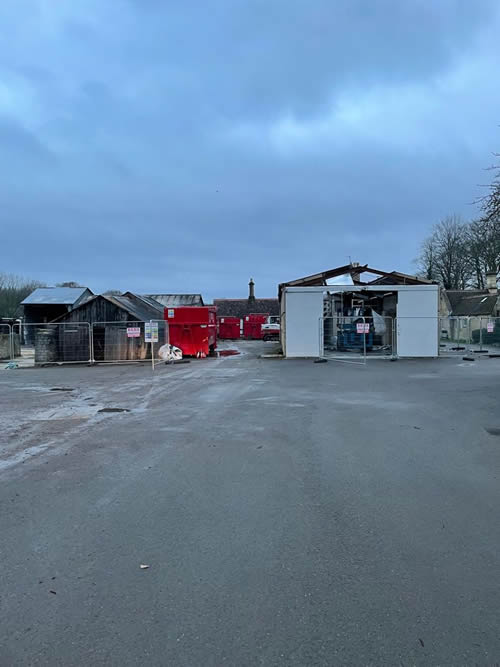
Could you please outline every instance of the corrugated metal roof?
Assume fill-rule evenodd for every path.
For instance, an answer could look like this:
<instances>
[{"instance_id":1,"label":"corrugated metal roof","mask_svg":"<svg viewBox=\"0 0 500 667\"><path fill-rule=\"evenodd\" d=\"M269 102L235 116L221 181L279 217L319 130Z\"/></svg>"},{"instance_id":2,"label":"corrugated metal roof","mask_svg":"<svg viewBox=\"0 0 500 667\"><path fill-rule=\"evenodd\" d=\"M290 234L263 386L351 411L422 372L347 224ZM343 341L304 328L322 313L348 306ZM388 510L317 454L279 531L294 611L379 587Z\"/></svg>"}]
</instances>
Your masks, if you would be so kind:
<instances>
[{"instance_id":1,"label":"corrugated metal roof","mask_svg":"<svg viewBox=\"0 0 500 667\"><path fill-rule=\"evenodd\" d=\"M106 296L105 298L126 309L128 312L136 317L138 321L147 321L151 319L164 319L161 317L162 313L158 309L138 300L134 300L125 296Z\"/></svg>"},{"instance_id":2,"label":"corrugated metal roof","mask_svg":"<svg viewBox=\"0 0 500 667\"><path fill-rule=\"evenodd\" d=\"M63 321L70 316L74 316L81 309L88 307L91 302L97 300L104 300L109 302L115 307L125 310L130 316L128 321L146 322L150 320L163 320L163 310L160 306L160 309L151 307L140 299L133 299L122 295L118 296L104 295L93 295L76 306L71 312L59 317L52 321L57 322ZM87 321L83 319L80 321Z\"/></svg>"},{"instance_id":3,"label":"corrugated metal roof","mask_svg":"<svg viewBox=\"0 0 500 667\"><path fill-rule=\"evenodd\" d=\"M36 288L27 298L22 301L22 305L72 305L79 300L88 288L82 287L78 288L60 287L55 287L51 288Z\"/></svg>"},{"instance_id":4,"label":"corrugated metal roof","mask_svg":"<svg viewBox=\"0 0 500 667\"><path fill-rule=\"evenodd\" d=\"M151 307L157 310L160 314L162 319L163 317L164 306L160 303L151 297L143 295L137 294L129 291L122 294L121 296L128 297L134 302L138 302L144 306Z\"/></svg>"},{"instance_id":5,"label":"corrugated metal roof","mask_svg":"<svg viewBox=\"0 0 500 667\"><path fill-rule=\"evenodd\" d=\"M186 306L203 306L204 304L201 294L149 294L144 296L151 298L158 302L165 307Z\"/></svg>"},{"instance_id":6,"label":"corrugated metal roof","mask_svg":"<svg viewBox=\"0 0 500 667\"><path fill-rule=\"evenodd\" d=\"M136 298L140 299L151 306L163 312L164 308L163 304L160 303L156 300L154 298L143 295L133 295L137 297Z\"/></svg>"}]
</instances>

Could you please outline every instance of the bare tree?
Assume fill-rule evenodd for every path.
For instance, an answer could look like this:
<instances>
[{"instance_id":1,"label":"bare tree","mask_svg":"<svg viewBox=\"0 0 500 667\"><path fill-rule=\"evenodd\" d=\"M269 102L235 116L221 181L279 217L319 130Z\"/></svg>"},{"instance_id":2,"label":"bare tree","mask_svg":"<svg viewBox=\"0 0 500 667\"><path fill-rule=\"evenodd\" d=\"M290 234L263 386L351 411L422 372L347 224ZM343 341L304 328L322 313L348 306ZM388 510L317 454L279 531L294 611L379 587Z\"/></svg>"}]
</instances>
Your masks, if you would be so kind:
<instances>
[{"instance_id":1,"label":"bare tree","mask_svg":"<svg viewBox=\"0 0 500 667\"><path fill-rule=\"evenodd\" d=\"M500 266L500 164L494 164L487 169L493 174L491 183L487 186L488 190L487 194L477 200L481 210L482 214L480 219L471 224L469 236L477 286L485 287L485 274L490 271L498 273ZM500 153L494 153L495 160L500 158Z\"/></svg>"},{"instance_id":2,"label":"bare tree","mask_svg":"<svg viewBox=\"0 0 500 667\"><path fill-rule=\"evenodd\" d=\"M437 250L434 234L422 241L420 254L416 261L419 273L428 280L434 281L438 281L438 278L436 270Z\"/></svg>"},{"instance_id":3,"label":"bare tree","mask_svg":"<svg viewBox=\"0 0 500 667\"><path fill-rule=\"evenodd\" d=\"M0 317L13 318L20 315L20 304L35 288L43 286L40 282L23 278L12 274L0 273Z\"/></svg>"},{"instance_id":4,"label":"bare tree","mask_svg":"<svg viewBox=\"0 0 500 667\"><path fill-rule=\"evenodd\" d=\"M470 256L468 250L468 239L467 235L468 227L458 216L454 215L445 218L435 225L431 235L423 241L418 262L419 269L428 279L437 281L447 289L465 289L470 283L472 272Z\"/></svg>"},{"instance_id":5,"label":"bare tree","mask_svg":"<svg viewBox=\"0 0 500 667\"><path fill-rule=\"evenodd\" d=\"M76 288L85 287L74 281L67 281L65 282L57 283L56 286L57 287Z\"/></svg>"},{"instance_id":6,"label":"bare tree","mask_svg":"<svg viewBox=\"0 0 500 667\"><path fill-rule=\"evenodd\" d=\"M467 232L468 248L474 276L474 286L478 288L483 289L486 285L486 274L490 271L497 273L500 265L500 218L485 218L472 222L469 226Z\"/></svg>"},{"instance_id":7,"label":"bare tree","mask_svg":"<svg viewBox=\"0 0 500 667\"><path fill-rule=\"evenodd\" d=\"M487 194L479 198L478 202L480 205L482 212L482 219L486 221L500 220L500 165L494 164L487 169L493 173L493 177L490 184L486 186L489 190ZM500 158L500 153L493 153L495 159Z\"/></svg>"}]
</instances>

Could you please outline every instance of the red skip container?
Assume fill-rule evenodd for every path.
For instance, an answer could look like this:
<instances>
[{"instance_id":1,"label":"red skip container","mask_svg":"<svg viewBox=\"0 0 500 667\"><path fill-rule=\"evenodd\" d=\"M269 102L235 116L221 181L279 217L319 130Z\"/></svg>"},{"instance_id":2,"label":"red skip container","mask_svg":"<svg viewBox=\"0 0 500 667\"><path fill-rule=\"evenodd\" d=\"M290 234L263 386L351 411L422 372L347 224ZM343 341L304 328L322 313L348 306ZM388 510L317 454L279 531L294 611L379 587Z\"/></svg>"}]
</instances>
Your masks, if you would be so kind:
<instances>
[{"instance_id":1,"label":"red skip container","mask_svg":"<svg viewBox=\"0 0 500 667\"><path fill-rule=\"evenodd\" d=\"M240 332L241 321L240 318L234 317L218 317L218 337L221 339L239 339L241 335Z\"/></svg>"},{"instance_id":2,"label":"red skip container","mask_svg":"<svg viewBox=\"0 0 500 667\"><path fill-rule=\"evenodd\" d=\"M217 346L216 306L183 306L183 307L165 308L164 315L169 327L169 343L181 349L184 356L205 357L214 353Z\"/></svg>"},{"instance_id":3,"label":"red skip container","mask_svg":"<svg viewBox=\"0 0 500 667\"><path fill-rule=\"evenodd\" d=\"M261 328L262 324L266 323L269 314L251 314L244 317L243 330L243 334L244 338L255 339L262 339L262 333Z\"/></svg>"}]
</instances>

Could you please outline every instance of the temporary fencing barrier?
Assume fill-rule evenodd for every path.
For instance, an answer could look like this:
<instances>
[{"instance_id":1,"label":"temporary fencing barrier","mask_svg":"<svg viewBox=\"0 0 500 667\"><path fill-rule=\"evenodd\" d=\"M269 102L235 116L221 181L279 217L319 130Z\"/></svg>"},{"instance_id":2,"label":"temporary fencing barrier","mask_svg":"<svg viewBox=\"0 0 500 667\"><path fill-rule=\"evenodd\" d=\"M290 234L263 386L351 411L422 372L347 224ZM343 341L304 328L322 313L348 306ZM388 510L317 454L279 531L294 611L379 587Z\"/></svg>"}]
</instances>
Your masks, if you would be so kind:
<instances>
[{"instance_id":1,"label":"temporary fencing barrier","mask_svg":"<svg viewBox=\"0 0 500 667\"><path fill-rule=\"evenodd\" d=\"M397 358L431 358L439 356L439 317L419 316L404 316L395 318L395 335Z\"/></svg>"},{"instance_id":2,"label":"temporary fencing barrier","mask_svg":"<svg viewBox=\"0 0 500 667\"><path fill-rule=\"evenodd\" d=\"M13 353L12 344L13 346L12 332L12 328L10 324L0 324L0 360L11 360Z\"/></svg>"},{"instance_id":3,"label":"temporary fencing barrier","mask_svg":"<svg viewBox=\"0 0 500 667\"><path fill-rule=\"evenodd\" d=\"M449 317L439 317L439 354L447 356L461 354L469 350L471 343L471 333L470 318L464 317L449 316Z\"/></svg>"},{"instance_id":4,"label":"temporary fencing barrier","mask_svg":"<svg viewBox=\"0 0 500 667\"><path fill-rule=\"evenodd\" d=\"M89 323L75 322L66 322L64 323L40 323L16 324L12 326L14 340L12 345L14 349L12 359L23 366L91 362L91 328ZM19 337L19 346L16 345L15 335Z\"/></svg>"},{"instance_id":5,"label":"temporary fencing barrier","mask_svg":"<svg viewBox=\"0 0 500 667\"><path fill-rule=\"evenodd\" d=\"M500 353L500 317L478 316L470 316L466 317L452 317L440 318L440 325L439 329L440 335L439 343L441 355L463 354L467 352L474 353Z\"/></svg>"},{"instance_id":6,"label":"temporary fencing barrier","mask_svg":"<svg viewBox=\"0 0 500 667\"><path fill-rule=\"evenodd\" d=\"M163 320L151 320L147 322L140 321L126 322L96 322L92 324L85 322L39 323L0 325L0 360L14 361L18 366L37 366L76 363L101 363L138 362L159 360L159 350L161 346L168 343L168 323Z\"/></svg>"},{"instance_id":7,"label":"temporary fencing barrier","mask_svg":"<svg viewBox=\"0 0 500 667\"><path fill-rule=\"evenodd\" d=\"M318 318L319 356L354 363L366 363L366 358L422 357L422 339L426 339L427 349L436 351L426 356L453 356L470 352L500 354L500 317L407 317L403 318L348 316L338 315ZM160 361L159 349L169 342L168 322L164 320L149 321L108 322L20 323L0 323L0 361L13 361L19 366L29 366L55 364L92 363L152 362Z\"/></svg>"},{"instance_id":8,"label":"temporary fencing barrier","mask_svg":"<svg viewBox=\"0 0 500 667\"><path fill-rule=\"evenodd\" d=\"M500 353L500 317L486 317L472 318L471 316L469 326L470 330L471 350L478 352L488 352L496 354Z\"/></svg>"},{"instance_id":9,"label":"temporary fencing barrier","mask_svg":"<svg viewBox=\"0 0 500 667\"><path fill-rule=\"evenodd\" d=\"M338 316L321 317L319 321L319 333L320 339L319 348L321 357L330 358L353 363L366 363L367 357L392 357L395 353L394 318L378 316L373 317L355 316Z\"/></svg>"},{"instance_id":10,"label":"temporary fencing barrier","mask_svg":"<svg viewBox=\"0 0 500 667\"><path fill-rule=\"evenodd\" d=\"M160 347L168 343L168 323L164 320L152 320L147 322L139 321L115 322L95 322L92 326L92 360L96 362L107 362L114 363L136 361L159 360L158 352Z\"/></svg>"},{"instance_id":11,"label":"temporary fencing barrier","mask_svg":"<svg viewBox=\"0 0 500 667\"><path fill-rule=\"evenodd\" d=\"M334 316L327 316L319 319L319 343L320 357L335 359L351 363L366 364L366 343L364 317Z\"/></svg>"},{"instance_id":12,"label":"temporary fencing barrier","mask_svg":"<svg viewBox=\"0 0 500 667\"><path fill-rule=\"evenodd\" d=\"M417 317L359 317L338 315L320 318L319 323L319 352L321 357L365 363L366 359L375 358L454 356L481 352L500 353L500 317Z\"/></svg>"}]
</instances>

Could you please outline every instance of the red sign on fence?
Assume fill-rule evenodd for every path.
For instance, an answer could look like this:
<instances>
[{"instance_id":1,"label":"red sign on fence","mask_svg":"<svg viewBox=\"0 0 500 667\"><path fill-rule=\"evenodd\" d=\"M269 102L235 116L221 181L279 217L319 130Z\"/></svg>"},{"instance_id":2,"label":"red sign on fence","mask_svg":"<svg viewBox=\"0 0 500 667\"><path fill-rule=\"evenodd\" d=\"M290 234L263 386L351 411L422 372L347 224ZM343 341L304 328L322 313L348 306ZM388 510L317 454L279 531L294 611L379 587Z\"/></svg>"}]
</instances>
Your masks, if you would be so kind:
<instances>
[{"instance_id":1,"label":"red sign on fence","mask_svg":"<svg viewBox=\"0 0 500 667\"><path fill-rule=\"evenodd\" d=\"M368 334L370 329L370 327L369 323L357 322L356 327L357 334Z\"/></svg>"},{"instance_id":2,"label":"red sign on fence","mask_svg":"<svg viewBox=\"0 0 500 667\"><path fill-rule=\"evenodd\" d=\"M128 327L127 330L127 337L140 337L141 333L141 331L140 327Z\"/></svg>"}]
</instances>

